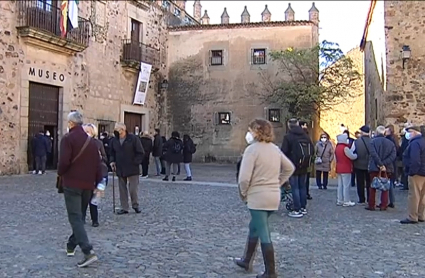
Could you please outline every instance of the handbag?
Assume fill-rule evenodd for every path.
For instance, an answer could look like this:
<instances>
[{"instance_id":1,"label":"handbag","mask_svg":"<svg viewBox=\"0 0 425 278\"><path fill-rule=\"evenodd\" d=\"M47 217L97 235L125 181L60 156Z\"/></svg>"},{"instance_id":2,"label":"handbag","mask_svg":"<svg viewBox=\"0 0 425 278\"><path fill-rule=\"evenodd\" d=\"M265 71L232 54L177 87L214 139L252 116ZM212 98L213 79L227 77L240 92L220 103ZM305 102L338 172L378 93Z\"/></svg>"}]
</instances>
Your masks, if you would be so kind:
<instances>
[{"instance_id":1,"label":"handbag","mask_svg":"<svg viewBox=\"0 0 425 278\"><path fill-rule=\"evenodd\" d=\"M88 136L84 144L77 155L76 156L72 161L70 165L72 165L81 155L88 145L91 139L92 138ZM63 181L61 176L57 175L56 186L57 189L59 194L64 193L63 186Z\"/></svg>"},{"instance_id":2,"label":"handbag","mask_svg":"<svg viewBox=\"0 0 425 278\"><path fill-rule=\"evenodd\" d=\"M324 153L326 150L328 144L327 142L322 153L320 157L316 157L315 162L315 164L321 164L323 161L322 160Z\"/></svg>"},{"instance_id":3,"label":"handbag","mask_svg":"<svg viewBox=\"0 0 425 278\"><path fill-rule=\"evenodd\" d=\"M382 191L387 191L390 189L391 185L390 180L388 177L387 173L385 172L384 176L380 176L382 175L382 171L380 169L378 176L373 178L371 185L371 188Z\"/></svg>"}]
</instances>

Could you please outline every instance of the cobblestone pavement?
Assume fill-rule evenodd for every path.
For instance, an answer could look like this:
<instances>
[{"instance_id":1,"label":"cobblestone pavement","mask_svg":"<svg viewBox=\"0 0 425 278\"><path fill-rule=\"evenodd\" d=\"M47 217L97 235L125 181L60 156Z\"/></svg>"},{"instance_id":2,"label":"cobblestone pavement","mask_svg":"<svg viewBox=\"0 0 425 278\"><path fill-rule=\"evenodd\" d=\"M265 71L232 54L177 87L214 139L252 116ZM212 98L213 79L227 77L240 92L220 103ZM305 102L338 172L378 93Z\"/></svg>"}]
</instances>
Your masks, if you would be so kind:
<instances>
[{"instance_id":1,"label":"cobblestone pavement","mask_svg":"<svg viewBox=\"0 0 425 278\"><path fill-rule=\"evenodd\" d=\"M255 274L246 274L234 266L231 259L243 253L249 219L247 208L238 200L237 188L231 184L235 178L234 167L215 165L194 165L195 184L180 182L163 182L156 178L141 180L140 191L142 214L114 215L112 208L112 187L108 186L105 198L100 207L100 227L96 228L87 225L87 231L100 260L86 269L78 269L75 264L83 254L78 250L75 258L67 258L64 251L65 243L70 231L64 206L63 196L56 193L54 186L55 174L51 173L43 176L28 175L9 177L0 177L0 239L0 277L27 277L31 278L64 277L158 277L226 277L230 278L255 277ZM275 245L279 277L335 278L346 277L425 277L424 224L402 226L397 221L405 217L407 192L396 191L397 207L385 212L368 212L361 206L345 208L335 206L335 190L320 191L312 189L313 199L308 206L309 214L301 219L289 219L284 208L271 217L272 237ZM263 269L260 251L255 264L255 273ZM220 180L224 182L223 186L216 186ZM354 189L352 195L354 201L355 194Z\"/></svg>"}]
</instances>

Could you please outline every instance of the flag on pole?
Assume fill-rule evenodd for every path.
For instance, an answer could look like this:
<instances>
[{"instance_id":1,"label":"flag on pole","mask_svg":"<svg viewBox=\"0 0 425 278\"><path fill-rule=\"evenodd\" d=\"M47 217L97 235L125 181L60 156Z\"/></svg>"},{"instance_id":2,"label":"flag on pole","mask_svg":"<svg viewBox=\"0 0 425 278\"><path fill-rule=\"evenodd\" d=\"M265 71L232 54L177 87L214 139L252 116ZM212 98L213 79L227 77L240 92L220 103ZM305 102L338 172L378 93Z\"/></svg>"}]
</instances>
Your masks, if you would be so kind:
<instances>
[{"instance_id":1,"label":"flag on pole","mask_svg":"<svg viewBox=\"0 0 425 278\"><path fill-rule=\"evenodd\" d=\"M78 28L78 8L79 0L69 0L69 12L68 12L70 23L72 27L72 29L77 28Z\"/></svg>"},{"instance_id":2,"label":"flag on pole","mask_svg":"<svg viewBox=\"0 0 425 278\"><path fill-rule=\"evenodd\" d=\"M61 11L60 23L61 37L64 38L66 37L67 31L68 13L68 0L62 0L61 3L60 9Z\"/></svg>"}]
</instances>

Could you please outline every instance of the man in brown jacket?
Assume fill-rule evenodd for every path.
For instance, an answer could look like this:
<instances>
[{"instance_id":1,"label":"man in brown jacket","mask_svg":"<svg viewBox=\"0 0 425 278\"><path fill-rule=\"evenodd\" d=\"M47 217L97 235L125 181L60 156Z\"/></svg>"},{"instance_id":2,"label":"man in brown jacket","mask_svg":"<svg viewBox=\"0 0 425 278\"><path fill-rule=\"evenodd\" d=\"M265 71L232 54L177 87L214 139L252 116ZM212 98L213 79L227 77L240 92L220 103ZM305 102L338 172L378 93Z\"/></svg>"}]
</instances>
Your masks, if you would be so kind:
<instances>
[{"instance_id":1,"label":"man in brown jacket","mask_svg":"<svg viewBox=\"0 0 425 278\"><path fill-rule=\"evenodd\" d=\"M98 259L93 251L84 227L82 212L82 207L87 207L91 197L91 192L102 179L101 162L97 146L94 140L88 136L82 127L83 122L82 115L76 111L68 114L68 124L69 132L62 139L60 145L60 156L58 166L58 175L62 177L62 182L64 189L64 197L69 221L72 228L72 234L69 238L67 245L67 254L70 258L75 255L75 249L78 244L84 254L84 260L78 263L78 267L85 267L94 262Z\"/></svg>"}]
</instances>

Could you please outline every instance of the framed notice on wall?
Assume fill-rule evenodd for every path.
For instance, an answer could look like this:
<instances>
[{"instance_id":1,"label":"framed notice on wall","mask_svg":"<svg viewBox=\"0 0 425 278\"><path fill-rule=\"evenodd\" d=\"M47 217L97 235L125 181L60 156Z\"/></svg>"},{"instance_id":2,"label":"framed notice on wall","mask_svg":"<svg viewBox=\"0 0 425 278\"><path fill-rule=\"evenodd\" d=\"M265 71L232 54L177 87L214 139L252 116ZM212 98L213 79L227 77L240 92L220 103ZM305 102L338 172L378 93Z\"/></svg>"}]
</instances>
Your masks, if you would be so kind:
<instances>
[{"instance_id":1,"label":"framed notice on wall","mask_svg":"<svg viewBox=\"0 0 425 278\"><path fill-rule=\"evenodd\" d=\"M137 83L134 97L133 104L137 104L142 105L145 103L146 96L149 85L149 81L151 73L152 65L141 62L140 70Z\"/></svg>"}]
</instances>

